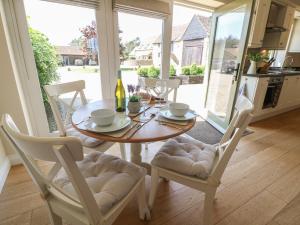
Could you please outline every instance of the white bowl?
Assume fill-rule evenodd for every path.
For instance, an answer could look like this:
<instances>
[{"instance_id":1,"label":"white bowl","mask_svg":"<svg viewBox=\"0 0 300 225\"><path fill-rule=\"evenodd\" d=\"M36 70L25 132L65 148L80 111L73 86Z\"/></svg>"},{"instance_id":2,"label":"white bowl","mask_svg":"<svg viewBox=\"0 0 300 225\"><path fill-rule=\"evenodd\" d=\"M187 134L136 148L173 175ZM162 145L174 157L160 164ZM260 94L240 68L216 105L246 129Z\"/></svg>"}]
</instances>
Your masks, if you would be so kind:
<instances>
[{"instance_id":1,"label":"white bowl","mask_svg":"<svg viewBox=\"0 0 300 225\"><path fill-rule=\"evenodd\" d=\"M183 117L189 110L189 105L182 103L170 103L169 105L169 109L172 115L179 117Z\"/></svg>"},{"instance_id":2,"label":"white bowl","mask_svg":"<svg viewBox=\"0 0 300 225\"><path fill-rule=\"evenodd\" d=\"M99 110L92 111L91 114L91 120L96 124L99 126L108 126L112 124L114 120L115 116L115 112L113 110L109 109L97 109Z\"/></svg>"}]
</instances>

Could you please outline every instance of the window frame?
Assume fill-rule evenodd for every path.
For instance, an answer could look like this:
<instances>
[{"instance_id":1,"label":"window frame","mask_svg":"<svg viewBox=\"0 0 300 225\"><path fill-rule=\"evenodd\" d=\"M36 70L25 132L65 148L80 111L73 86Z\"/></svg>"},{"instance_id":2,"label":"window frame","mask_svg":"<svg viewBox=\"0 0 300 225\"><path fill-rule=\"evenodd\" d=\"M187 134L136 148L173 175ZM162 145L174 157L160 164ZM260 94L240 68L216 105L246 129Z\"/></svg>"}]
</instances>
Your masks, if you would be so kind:
<instances>
[{"instance_id":1,"label":"window frame","mask_svg":"<svg viewBox=\"0 0 300 225\"><path fill-rule=\"evenodd\" d=\"M23 0L9 0L3 1L5 15L1 15L8 20L7 26L9 31L6 35L11 43L10 52L11 57L17 72L15 72L16 78L19 82L19 90L23 96L21 100L25 112L26 122L31 134L40 136L50 134L47 121L46 114L42 100L34 58L31 45L29 41L25 10ZM95 13L98 36L98 45L101 50L99 56L101 64L100 68L101 74L101 88L103 98L114 98L114 90L117 77L117 71L120 67L119 52L118 16L116 11L112 10L113 0L101 0L101 7L96 8ZM173 16L173 8L176 1L171 0L169 5L171 13L162 19L162 32L160 65L161 69L161 79L169 79L169 73L171 49L171 44ZM23 17L23 23L20 18ZM18 16L19 19L13 18ZM152 15L144 15L150 17ZM21 57L25 55L27 57ZM34 108L36 110L30 110ZM158 18L153 16L153 18Z\"/></svg>"}]
</instances>

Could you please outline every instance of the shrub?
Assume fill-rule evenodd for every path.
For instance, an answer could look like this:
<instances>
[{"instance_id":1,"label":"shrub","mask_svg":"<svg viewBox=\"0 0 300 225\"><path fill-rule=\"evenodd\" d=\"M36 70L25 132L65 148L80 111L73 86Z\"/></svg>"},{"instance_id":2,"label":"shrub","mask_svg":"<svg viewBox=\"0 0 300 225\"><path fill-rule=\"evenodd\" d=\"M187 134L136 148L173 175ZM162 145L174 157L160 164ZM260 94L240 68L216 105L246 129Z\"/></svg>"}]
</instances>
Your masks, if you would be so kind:
<instances>
[{"instance_id":1,"label":"shrub","mask_svg":"<svg viewBox=\"0 0 300 225\"><path fill-rule=\"evenodd\" d=\"M152 66L148 68L148 77L153 78L158 78L160 73L160 69L158 68L154 68L156 67Z\"/></svg>"},{"instance_id":2,"label":"shrub","mask_svg":"<svg viewBox=\"0 0 300 225\"><path fill-rule=\"evenodd\" d=\"M170 76L176 76L176 70L174 66L172 65L170 65L170 71L169 72Z\"/></svg>"},{"instance_id":3,"label":"shrub","mask_svg":"<svg viewBox=\"0 0 300 225\"><path fill-rule=\"evenodd\" d=\"M197 69L197 74L202 75L204 75L205 67L206 66L198 66Z\"/></svg>"},{"instance_id":4,"label":"shrub","mask_svg":"<svg viewBox=\"0 0 300 225\"><path fill-rule=\"evenodd\" d=\"M182 67L182 74L186 75L190 75L190 67L186 66L184 67Z\"/></svg>"},{"instance_id":5,"label":"shrub","mask_svg":"<svg viewBox=\"0 0 300 225\"><path fill-rule=\"evenodd\" d=\"M197 75L198 70L196 69L198 69L196 64L192 64L190 68L190 75Z\"/></svg>"},{"instance_id":6,"label":"shrub","mask_svg":"<svg viewBox=\"0 0 300 225\"><path fill-rule=\"evenodd\" d=\"M148 77L148 68L144 67L141 67L137 69L137 74L140 76Z\"/></svg>"},{"instance_id":7,"label":"shrub","mask_svg":"<svg viewBox=\"0 0 300 225\"><path fill-rule=\"evenodd\" d=\"M50 84L54 81L55 81L59 78L57 72L58 64L58 60L54 46L51 45L47 37L42 33L37 30L30 28L29 29L29 34L32 45L35 61L37 70L44 103L48 103L47 96L42 86Z\"/></svg>"},{"instance_id":8,"label":"shrub","mask_svg":"<svg viewBox=\"0 0 300 225\"><path fill-rule=\"evenodd\" d=\"M190 65L192 66L188 66L182 67L182 74L187 75L197 75L199 76L204 74L205 66L198 66L195 64Z\"/></svg>"}]
</instances>

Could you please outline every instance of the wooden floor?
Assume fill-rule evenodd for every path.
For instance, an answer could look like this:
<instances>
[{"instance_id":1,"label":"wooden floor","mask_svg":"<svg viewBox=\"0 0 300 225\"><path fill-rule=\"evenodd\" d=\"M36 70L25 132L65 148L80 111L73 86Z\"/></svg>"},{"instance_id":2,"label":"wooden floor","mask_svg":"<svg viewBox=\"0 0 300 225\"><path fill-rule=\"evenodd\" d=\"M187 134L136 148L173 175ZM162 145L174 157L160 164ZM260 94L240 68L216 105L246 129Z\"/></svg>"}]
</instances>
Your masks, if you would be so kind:
<instances>
[{"instance_id":1,"label":"wooden floor","mask_svg":"<svg viewBox=\"0 0 300 225\"><path fill-rule=\"evenodd\" d=\"M217 200L215 205L214 222L219 225L300 225L300 109L254 124L250 127L256 132L243 138L228 167L225 172L222 183L217 193ZM201 225L203 197L201 193L173 182L168 182L161 181L157 198L152 215L152 221L144 222L138 219L137 205L135 201L131 203L116 221L114 225ZM45 225L49 224L47 212L36 188L25 170L22 166L16 166L11 170L3 192L0 196L0 225ZM148 159L154 154L154 151L161 143L151 144L144 157ZM117 149L112 149L110 153L117 153ZM149 192L149 176L147 182ZM47 168L47 164L42 166Z\"/></svg>"}]
</instances>

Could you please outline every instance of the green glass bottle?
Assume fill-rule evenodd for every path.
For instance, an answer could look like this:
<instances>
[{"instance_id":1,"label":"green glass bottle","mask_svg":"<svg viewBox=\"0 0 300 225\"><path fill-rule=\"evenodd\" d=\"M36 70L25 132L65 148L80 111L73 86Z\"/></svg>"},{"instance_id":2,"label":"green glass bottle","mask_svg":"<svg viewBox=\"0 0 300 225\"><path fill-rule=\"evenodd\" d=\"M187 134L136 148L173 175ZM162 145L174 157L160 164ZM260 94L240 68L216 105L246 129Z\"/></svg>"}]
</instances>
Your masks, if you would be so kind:
<instances>
[{"instance_id":1,"label":"green glass bottle","mask_svg":"<svg viewBox=\"0 0 300 225\"><path fill-rule=\"evenodd\" d=\"M117 112L125 112L126 108L126 96L125 91L121 78L121 70L118 70L118 77L117 84L115 90L115 108Z\"/></svg>"}]
</instances>

